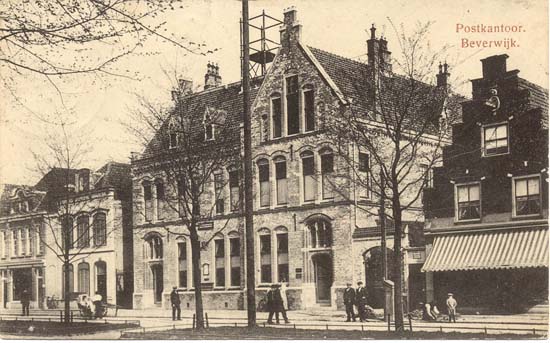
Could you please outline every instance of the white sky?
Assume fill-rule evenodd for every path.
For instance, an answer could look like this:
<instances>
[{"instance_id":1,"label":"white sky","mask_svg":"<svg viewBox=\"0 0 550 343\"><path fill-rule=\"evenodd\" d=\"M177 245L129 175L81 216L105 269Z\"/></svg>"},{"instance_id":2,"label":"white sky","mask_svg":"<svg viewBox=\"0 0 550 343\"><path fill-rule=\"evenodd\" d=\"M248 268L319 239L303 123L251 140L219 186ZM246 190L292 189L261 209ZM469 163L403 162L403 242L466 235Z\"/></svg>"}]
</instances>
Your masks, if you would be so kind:
<instances>
[{"instance_id":1,"label":"white sky","mask_svg":"<svg viewBox=\"0 0 550 343\"><path fill-rule=\"evenodd\" d=\"M293 5L297 8L303 34L302 39L306 44L347 57L365 59L368 30L373 22L378 28L377 33L387 36L389 51L398 51L397 43L387 18L410 29L418 22L432 21L431 44L436 50L449 43L449 61L453 78L465 80L481 77L481 59L494 54L509 54L508 69L520 69L520 76L548 89L548 6L545 0L532 1L522 0L409 1L386 0L352 1L305 0L277 1L250 1L250 16L258 15L263 8L272 16L282 19L283 8ZM205 43L208 49L219 49L208 56L185 54L176 47L157 41L149 41L140 55L128 57L120 62L119 69L139 73L141 79L109 78L98 79L89 77L67 80L61 87L66 107L76 123L73 130L89 131L93 146L86 164L80 167L98 168L109 160L128 162L131 151L141 151L141 147L134 142L119 121L131 119L128 108L135 107L135 91L162 102L169 102L171 85L162 73L162 69L178 70L181 75L194 81L195 86L203 85L207 61L218 62L224 83L238 81L240 76L239 25L241 2L236 0L187 1L185 7L169 13L162 19L167 21L168 31L198 43ZM30 149L40 150L44 143L45 124L36 119L28 110L49 114L61 111L59 94L45 81L30 75L24 75L16 80L16 93L24 99L25 108L6 93L1 94L0 113L0 183L21 183L34 184L40 176L30 171L35 164ZM468 34L455 32L457 24L472 25L521 25L525 32L502 34ZM491 40L508 38L515 39L520 48L461 48L461 38ZM468 94L471 89L468 83L460 89ZM271 35L278 40L278 29L274 28Z\"/></svg>"}]
</instances>

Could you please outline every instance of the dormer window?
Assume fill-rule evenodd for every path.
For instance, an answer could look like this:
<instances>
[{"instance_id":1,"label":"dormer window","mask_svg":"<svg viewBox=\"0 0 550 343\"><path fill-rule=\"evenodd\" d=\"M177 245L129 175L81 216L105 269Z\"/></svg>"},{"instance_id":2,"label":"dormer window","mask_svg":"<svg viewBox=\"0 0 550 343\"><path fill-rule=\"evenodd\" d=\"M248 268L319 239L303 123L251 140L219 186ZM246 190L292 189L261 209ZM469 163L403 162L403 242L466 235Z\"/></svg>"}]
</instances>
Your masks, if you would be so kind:
<instances>
[{"instance_id":1,"label":"dormer window","mask_svg":"<svg viewBox=\"0 0 550 343\"><path fill-rule=\"evenodd\" d=\"M206 114L204 119L204 123L205 140L207 141L216 139L215 138L215 127L212 121L210 114Z\"/></svg>"},{"instance_id":2,"label":"dormer window","mask_svg":"<svg viewBox=\"0 0 550 343\"><path fill-rule=\"evenodd\" d=\"M175 129L174 125L171 124L169 127L169 148L172 149L177 147L179 142L178 141L178 135Z\"/></svg>"},{"instance_id":3,"label":"dormer window","mask_svg":"<svg viewBox=\"0 0 550 343\"><path fill-rule=\"evenodd\" d=\"M508 131L508 123L502 123L500 124L485 126L482 129L483 137L483 156L490 156L506 154L509 152Z\"/></svg>"}]
</instances>

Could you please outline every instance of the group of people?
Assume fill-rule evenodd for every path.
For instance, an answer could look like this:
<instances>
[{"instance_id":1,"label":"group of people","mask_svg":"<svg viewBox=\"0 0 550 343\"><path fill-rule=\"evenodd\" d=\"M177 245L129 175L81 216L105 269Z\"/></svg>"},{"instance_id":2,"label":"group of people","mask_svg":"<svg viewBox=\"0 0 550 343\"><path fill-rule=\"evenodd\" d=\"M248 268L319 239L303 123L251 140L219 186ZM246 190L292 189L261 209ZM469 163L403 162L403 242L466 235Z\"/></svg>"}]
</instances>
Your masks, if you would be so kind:
<instances>
[{"instance_id":1,"label":"group of people","mask_svg":"<svg viewBox=\"0 0 550 343\"><path fill-rule=\"evenodd\" d=\"M266 307L269 312L267 324L273 324L273 315L275 314L276 323L280 324L279 315L281 312L285 323L290 323L287 316L286 309L288 309L288 301L286 295L286 285L284 282L281 284L272 284L270 289L267 293L266 298Z\"/></svg>"},{"instance_id":2,"label":"group of people","mask_svg":"<svg viewBox=\"0 0 550 343\"><path fill-rule=\"evenodd\" d=\"M440 312L435 303L433 302L428 302L426 303L420 303L422 308L422 319L428 321L437 321ZM453 293L448 293L446 302L448 317L449 322L456 322L456 314L457 302L454 297Z\"/></svg>"},{"instance_id":3,"label":"group of people","mask_svg":"<svg viewBox=\"0 0 550 343\"><path fill-rule=\"evenodd\" d=\"M104 314L104 310L103 299L102 295L97 292L91 297L86 296L88 295L83 295L80 297L79 306L83 312L85 316L97 318L102 318Z\"/></svg>"},{"instance_id":4,"label":"group of people","mask_svg":"<svg viewBox=\"0 0 550 343\"><path fill-rule=\"evenodd\" d=\"M357 314L361 322L367 321L367 313L366 309L367 303L367 292L365 287L363 287L363 284L360 280L357 284L357 289L352 288L352 283L347 283L343 294L343 298L346 311L347 318L346 322L350 322L351 320L356 321L356 315L354 310L354 306L358 307L357 308Z\"/></svg>"}]
</instances>

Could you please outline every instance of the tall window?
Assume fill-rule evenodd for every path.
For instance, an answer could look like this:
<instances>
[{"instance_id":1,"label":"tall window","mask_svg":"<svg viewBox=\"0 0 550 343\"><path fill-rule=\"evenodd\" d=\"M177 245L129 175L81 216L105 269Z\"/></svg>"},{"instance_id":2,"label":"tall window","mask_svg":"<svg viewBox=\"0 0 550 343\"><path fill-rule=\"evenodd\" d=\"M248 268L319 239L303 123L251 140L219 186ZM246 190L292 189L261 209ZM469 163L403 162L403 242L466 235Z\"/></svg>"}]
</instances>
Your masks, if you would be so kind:
<instances>
[{"instance_id":1,"label":"tall window","mask_svg":"<svg viewBox=\"0 0 550 343\"><path fill-rule=\"evenodd\" d=\"M157 209L157 218L160 220L164 218L164 214L165 194L165 187L163 183L158 181L157 181L155 185L156 189Z\"/></svg>"},{"instance_id":2,"label":"tall window","mask_svg":"<svg viewBox=\"0 0 550 343\"><path fill-rule=\"evenodd\" d=\"M370 167L369 154L362 152L358 152L358 168L359 186L360 184L359 191L359 196L365 198L369 198L370 176L369 171L370 173Z\"/></svg>"},{"instance_id":3,"label":"tall window","mask_svg":"<svg viewBox=\"0 0 550 343\"><path fill-rule=\"evenodd\" d=\"M11 232L12 236L12 248L13 246L12 256L18 256L19 248L18 230L16 229Z\"/></svg>"},{"instance_id":4,"label":"tall window","mask_svg":"<svg viewBox=\"0 0 550 343\"><path fill-rule=\"evenodd\" d=\"M205 136L205 140L213 140L215 137L215 130L214 125L212 122L212 120L209 114L207 114L205 115L204 124Z\"/></svg>"},{"instance_id":5,"label":"tall window","mask_svg":"<svg viewBox=\"0 0 550 343\"><path fill-rule=\"evenodd\" d=\"M231 278L230 283L231 286L240 286L241 277L240 276L240 241L239 237L229 237L230 251L230 269L231 267L230 278Z\"/></svg>"},{"instance_id":6,"label":"tall window","mask_svg":"<svg viewBox=\"0 0 550 343\"><path fill-rule=\"evenodd\" d=\"M457 216L458 220L462 220L479 219L481 214L480 203L480 184L470 184L466 185L456 185L457 199Z\"/></svg>"},{"instance_id":7,"label":"tall window","mask_svg":"<svg viewBox=\"0 0 550 343\"><path fill-rule=\"evenodd\" d=\"M1 231L0 234L0 256L1 258L5 258L7 254L6 253L6 246L7 248L6 239L6 235L4 231Z\"/></svg>"},{"instance_id":8,"label":"tall window","mask_svg":"<svg viewBox=\"0 0 550 343\"><path fill-rule=\"evenodd\" d=\"M434 187L433 182L433 168L429 167L429 165L425 164L421 164L421 171L424 175L425 181L425 187L428 188L432 188Z\"/></svg>"},{"instance_id":9,"label":"tall window","mask_svg":"<svg viewBox=\"0 0 550 343\"><path fill-rule=\"evenodd\" d=\"M309 241L311 248L322 248L331 247L333 242L332 231L330 223L322 219L314 220L307 224L310 238Z\"/></svg>"},{"instance_id":10,"label":"tall window","mask_svg":"<svg viewBox=\"0 0 550 343\"><path fill-rule=\"evenodd\" d=\"M72 249L74 240L73 239L73 218L67 216L63 218L62 223L61 231L62 246L64 250L68 248L68 249Z\"/></svg>"},{"instance_id":11,"label":"tall window","mask_svg":"<svg viewBox=\"0 0 550 343\"><path fill-rule=\"evenodd\" d=\"M228 171L229 173L229 179L230 195L231 211L238 211L240 207L240 198L239 177L239 173L237 169L236 168L232 168Z\"/></svg>"},{"instance_id":12,"label":"tall window","mask_svg":"<svg viewBox=\"0 0 550 343\"><path fill-rule=\"evenodd\" d=\"M178 146L178 137L177 133L173 124L170 124L169 127L169 147L170 149L175 148Z\"/></svg>"},{"instance_id":13,"label":"tall window","mask_svg":"<svg viewBox=\"0 0 550 343\"><path fill-rule=\"evenodd\" d=\"M304 91L304 104L305 126L305 130L306 132L311 131L313 131L315 127L314 121L315 117L314 104L314 91L311 89L309 89Z\"/></svg>"},{"instance_id":14,"label":"tall window","mask_svg":"<svg viewBox=\"0 0 550 343\"><path fill-rule=\"evenodd\" d=\"M271 261L271 237L269 233L265 233L260 235L260 274L261 272L260 279L260 283L271 283L272 281L271 272L272 274Z\"/></svg>"},{"instance_id":15,"label":"tall window","mask_svg":"<svg viewBox=\"0 0 550 343\"><path fill-rule=\"evenodd\" d=\"M501 124L483 127L484 151L484 156L488 156L509 153L508 142L508 126L505 122L505 124Z\"/></svg>"},{"instance_id":16,"label":"tall window","mask_svg":"<svg viewBox=\"0 0 550 343\"><path fill-rule=\"evenodd\" d=\"M20 239L21 243L20 246L21 252L20 250L21 255L25 255L27 252L27 242L28 244L27 233L28 231L25 229L20 229Z\"/></svg>"},{"instance_id":17,"label":"tall window","mask_svg":"<svg viewBox=\"0 0 550 343\"><path fill-rule=\"evenodd\" d=\"M541 210L540 183L540 178L537 176L534 177L524 178L514 180L515 194L515 214L518 216L539 214Z\"/></svg>"},{"instance_id":18,"label":"tall window","mask_svg":"<svg viewBox=\"0 0 550 343\"><path fill-rule=\"evenodd\" d=\"M153 234L146 238L146 250L145 254L147 259L157 260L163 258L163 245L162 238L156 234Z\"/></svg>"},{"instance_id":19,"label":"tall window","mask_svg":"<svg viewBox=\"0 0 550 343\"><path fill-rule=\"evenodd\" d=\"M304 191L304 201L311 201L315 200L316 196L316 190L315 169L314 154L310 151L306 151L301 154L302 162L303 183Z\"/></svg>"},{"instance_id":20,"label":"tall window","mask_svg":"<svg viewBox=\"0 0 550 343\"><path fill-rule=\"evenodd\" d=\"M145 219L148 221L152 220L153 211L152 194L152 186L150 182L146 181L143 184L144 197L145 205Z\"/></svg>"},{"instance_id":21,"label":"tall window","mask_svg":"<svg viewBox=\"0 0 550 343\"><path fill-rule=\"evenodd\" d=\"M280 205L287 204L288 202L287 172L286 159L281 156L274 158L275 167L277 194L277 204Z\"/></svg>"},{"instance_id":22,"label":"tall window","mask_svg":"<svg viewBox=\"0 0 550 343\"><path fill-rule=\"evenodd\" d=\"M259 184L260 186L260 206L265 207L270 205L270 190L269 167L269 163L267 159L262 159L258 161Z\"/></svg>"},{"instance_id":23,"label":"tall window","mask_svg":"<svg viewBox=\"0 0 550 343\"><path fill-rule=\"evenodd\" d=\"M334 157L331 149L325 149L320 152L321 158L321 167L322 181L323 199L330 199L334 198Z\"/></svg>"},{"instance_id":24,"label":"tall window","mask_svg":"<svg viewBox=\"0 0 550 343\"><path fill-rule=\"evenodd\" d=\"M178 215L181 217L185 212L185 205L184 201L186 197L187 184L186 179L185 177L180 175L178 178L177 182L178 210Z\"/></svg>"},{"instance_id":25,"label":"tall window","mask_svg":"<svg viewBox=\"0 0 550 343\"><path fill-rule=\"evenodd\" d=\"M216 213L219 214L223 214L224 212L224 208L225 200L223 196L224 181L223 176L223 172L221 171L216 171L214 174L215 196L215 203Z\"/></svg>"},{"instance_id":26,"label":"tall window","mask_svg":"<svg viewBox=\"0 0 550 343\"><path fill-rule=\"evenodd\" d=\"M179 242L178 245L178 255L179 283L179 287L182 288L187 288L187 279L188 275L187 266L187 249L186 242Z\"/></svg>"},{"instance_id":27,"label":"tall window","mask_svg":"<svg viewBox=\"0 0 550 343\"><path fill-rule=\"evenodd\" d=\"M89 264L84 262L79 264L78 265L78 292L88 294L90 294L90 271Z\"/></svg>"},{"instance_id":28,"label":"tall window","mask_svg":"<svg viewBox=\"0 0 550 343\"><path fill-rule=\"evenodd\" d=\"M282 136L282 124L281 103L281 98L273 98L271 101L272 123L273 121L273 138L277 138Z\"/></svg>"},{"instance_id":29,"label":"tall window","mask_svg":"<svg viewBox=\"0 0 550 343\"><path fill-rule=\"evenodd\" d=\"M77 222L77 244L78 248L89 247L90 240L89 229L89 217L86 215L82 215L78 217Z\"/></svg>"},{"instance_id":30,"label":"tall window","mask_svg":"<svg viewBox=\"0 0 550 343\"><path fill-rule=\"evenodd\" d=\"M94 245L97 246L102 246L106 244L107 233L106 230L106 214L104 213L96 213L93 218L93 229Z\"/></svg>"},{"instance_id":31,"label":"tall window","mask_svg":"<svg viewBox=\"0 0 550 343\"><path fill-rule=\"evenodd\" d=\"M286 78L286 94L287 116L287 135L295 134L299 133L299 124L300 120L299 113L299 99L298 76L296 75Z\"/></svg>"},{"instance_id":32,"label":"tall window","mask_svg":"<svg viewBox=\"0 0 550 343\"><path fill-rule=\"evenodd\" d=\"M225 287L225 250L224 241L223 237L214 240L215 254L215 265L216 275L215 286L220 287Z\"/></svg>"},{"instance_id":33,"label":"tall window","mask_svg":"<svg viewBox=\"0 0 550 343\"><path fill-rule=\"evenodd\" d=\"M278 282L288 282L289 278L288 251L288 233L279 233L276 235L277 239L277 258L278 278Z\"/></svg>"}]
</instances>

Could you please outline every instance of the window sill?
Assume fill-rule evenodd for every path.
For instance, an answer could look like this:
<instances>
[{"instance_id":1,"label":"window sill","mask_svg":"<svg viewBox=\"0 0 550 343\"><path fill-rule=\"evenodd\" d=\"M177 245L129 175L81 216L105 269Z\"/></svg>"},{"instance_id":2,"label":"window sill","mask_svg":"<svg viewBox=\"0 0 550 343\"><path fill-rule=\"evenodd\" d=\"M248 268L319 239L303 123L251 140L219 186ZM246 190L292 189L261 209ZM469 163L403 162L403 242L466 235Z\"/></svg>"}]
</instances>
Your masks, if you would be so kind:
<instances>
[{"instance_id":1,"label":"window sill","mask_svg":"<svg viewBox=\"0 0 550 343\"><path fill-rule=\"evenodd\" d=\"M518 215L513 214L512 216L512 220L516 220L531 219L542 219L542 214L540 213L535 213L537 214Z\"/></svg>"},{"instance_id":2,"label":"window sill","mask_svg":"<svg viewBox=\"0 0 550 343\"><path fill-rule=\"evenodd\" d=\"M483 158L487 158L500 156L509 155L510 153L509 151L505 153L491 154L487 154L483 153L482 156Z\"/></svg>"},{"instance_id":3,"label":"window sill","mask_svg":"<svg viewBox=\"0 0 550 343\"><path fill-rule=\"evenodd\" d=\"M335 198L333 197L334 198L329 198L323 199L319 202L321 203L325 203L334 202Z\"/></svg>"},{"instance_id":4,"label":"window sill","mask_svg":"<svg viewBox=\"0 0 550 343\"><path fill-rule=\"evenodd\" d=\"M471 223L477 223L481 222L481 218L473 219L456 219L455 217L454 224Z\"/></svg>"}]
</instances>

